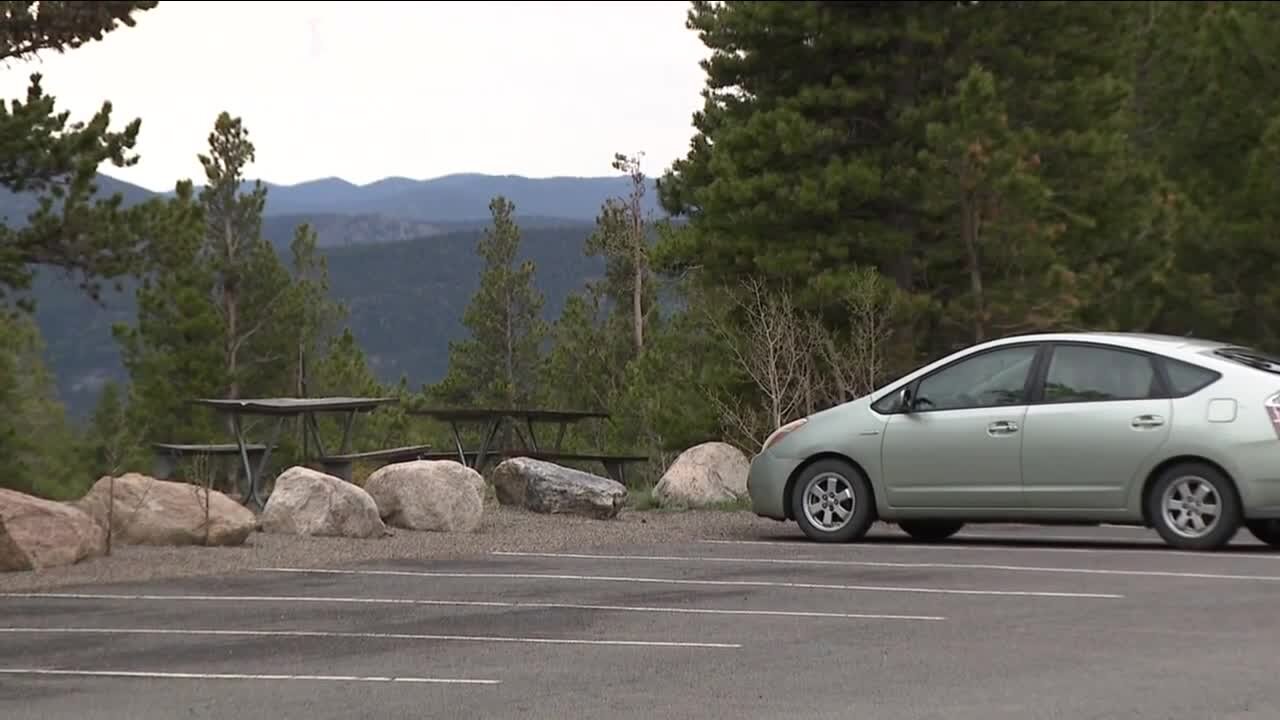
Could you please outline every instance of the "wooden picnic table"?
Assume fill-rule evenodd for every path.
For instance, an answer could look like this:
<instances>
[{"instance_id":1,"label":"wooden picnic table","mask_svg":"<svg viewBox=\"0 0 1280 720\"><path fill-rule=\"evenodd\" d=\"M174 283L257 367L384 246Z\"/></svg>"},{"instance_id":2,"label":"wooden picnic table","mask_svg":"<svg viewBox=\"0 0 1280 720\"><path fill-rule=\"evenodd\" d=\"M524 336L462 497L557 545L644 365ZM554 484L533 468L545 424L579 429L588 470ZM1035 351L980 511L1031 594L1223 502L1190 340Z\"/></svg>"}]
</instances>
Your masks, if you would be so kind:
<instances>
[{"instance_id":1,"label":"wooden picnic table","mask_svg":"<svg viewBox=\"0 0 1280 720\"><path fill-rule=\"evenodd\" d=\"M371 412L382 406L399 403L397 398L331 397L306 398L290 397L222 399L205 398L194 400L194 404L206 406L229 416L231 428L249 485L245 501L261 508L264 504L259 492L261 475L265 470L272 449L277 443L287 419L303 417L305 430L315 444L317 451L315 458L329 466L347 470L345 479L350 480L350 462L368 456L410 456L426 450L427 446L398 448L370 453L350 453L351 430L357 414ZM250 445L245 439L243 418L247 416L263 416L276 418L277 422L255 468L250 460ZM316 414L325 412L343 414L345 418L340 446L336 454L327 454L321 439Z\"/></svg>"},{"instance_id":2,"label":"wooden picnic table","mask_svg":"<svg viewBox=\"0 0 1280 720\"><path fill-rule=\"evenodd\" d=\"M427 408L407 411L411 415L427 417L449 423L457 453L429 453L422 457L439 458L457 457L463 465L482 471L486 460L492 456L512 457L520 456L551 461L556 460L599 461L614 479L623 482L625 478L623 467L626 462L642 462L649 458L642 456L611 455L600 453L567 453L561 449L568 425L590 419L607 419L611 416L607 412L566 410L500 408ZM503 423L515 422L514 430L523 443L523 448L510 448L492 449L492 445ZM477 450L469 451L464 448L459 425L464 423L476 423L481 425L481 440ZM534 425L539 422L553 423L559 427L551 449L540 448ZM528 431L527 439L521 430L520 423Z\"/></svg>"}]
</instances>

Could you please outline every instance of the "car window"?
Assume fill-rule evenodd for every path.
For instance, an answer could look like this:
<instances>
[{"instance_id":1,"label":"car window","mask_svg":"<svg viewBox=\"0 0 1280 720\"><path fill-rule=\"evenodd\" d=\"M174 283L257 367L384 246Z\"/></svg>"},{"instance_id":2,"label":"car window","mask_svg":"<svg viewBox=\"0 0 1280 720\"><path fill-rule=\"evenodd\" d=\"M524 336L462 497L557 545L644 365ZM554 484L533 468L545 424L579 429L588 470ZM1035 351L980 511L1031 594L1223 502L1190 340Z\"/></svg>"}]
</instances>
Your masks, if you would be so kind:
<instances>
[{"instance_id":1,"label":"car window","mask_svg":"<svg viewBox=\"0 0 1280 720\"><path fill-rule=\"evenodd\" d=\"M1071 402L1140 399L1158 396L1159 387L1154 365L1147 356L1115 349L1067 345L1054 348L1045 383L1044 399L1048 402Z\"/></svg>"},{"instance_id":2,"label":"car window","mask_svg":"<svg viewBox=\"0 0 1280 720\"><path fill-rule=\"evenodd\" d=\"M1218 372L1184 362L1165 358L1164 363L1172 394L1177 397L1183 397L1199 391L1220 377Z\"/></svg>"},{"instance_id":3,"label":"car window","mask_svg":"<svg viewBox=\"0 0 1280 720\"><path fill-rule=\"evenodd\" d=\"M1026 381L1037 351L1036 346L1021 346L987 352L958 362L922 380L915 393L917 409L924 411L1016 405L1026 402L1025 391Z\"/></svg>"}]
</instances>

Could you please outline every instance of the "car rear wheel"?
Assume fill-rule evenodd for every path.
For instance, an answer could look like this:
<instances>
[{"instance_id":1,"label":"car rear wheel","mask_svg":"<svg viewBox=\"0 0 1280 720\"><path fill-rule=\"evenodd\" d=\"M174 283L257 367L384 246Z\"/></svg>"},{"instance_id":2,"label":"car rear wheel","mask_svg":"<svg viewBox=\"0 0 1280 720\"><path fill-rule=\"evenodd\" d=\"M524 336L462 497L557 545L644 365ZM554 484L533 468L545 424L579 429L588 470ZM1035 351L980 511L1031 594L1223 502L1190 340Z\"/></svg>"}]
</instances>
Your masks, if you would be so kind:
<instances>
[{"instance_id":1,"label":"car rear wheel","mask_svg":"<svg viewBox=\"0 0 1280 720\"><path fill-rule=\"evenodd\" d=\"M1148 511L1152 524L1167 544L1179 549L1196 550L1211 550L1221 548L1238 532L1242 517L1239 500L1231 481L1222 473L1211 466L1200 463L1183 463L1169 468L1162 473L1153 486L1148 498Z\"/></svg>"},{"instance_id":2,"label":"car rear wheel","mask_svg":"<svg viewBox=\"0 0 1280 720\"><path fill-rule=\"evenodd\" d=\"M1260 520L1246 521L1245 526L1253 536L1262 542L1275 547L1280 547L1280 520L1274 519Z\"/></svg>"},{"instance_id":3,"label":"car rear wheel","mask_svg":"<svg viewBox=\"0 0 1280 720\"><path fill-rule=\"evenodd\" d=\"M948 520L905 520L898 523L899 527L914 539L927 542L941 541L959 532L964 526L963 522Z\"/></svg>"},{"instance_id":4,"label":"car rear wheel","mask_svg":"<svg viewBox=\"0 0 1280 720\"><path fill-rule=\"evenodd\" d=\"M793 489L792 505L797 524L809 539L822 542L847 542L862 538L875 520L874 503L871 486L862 473L845 461L825 458L811 465L798 477Z\"/></svg>"}]
</instances>

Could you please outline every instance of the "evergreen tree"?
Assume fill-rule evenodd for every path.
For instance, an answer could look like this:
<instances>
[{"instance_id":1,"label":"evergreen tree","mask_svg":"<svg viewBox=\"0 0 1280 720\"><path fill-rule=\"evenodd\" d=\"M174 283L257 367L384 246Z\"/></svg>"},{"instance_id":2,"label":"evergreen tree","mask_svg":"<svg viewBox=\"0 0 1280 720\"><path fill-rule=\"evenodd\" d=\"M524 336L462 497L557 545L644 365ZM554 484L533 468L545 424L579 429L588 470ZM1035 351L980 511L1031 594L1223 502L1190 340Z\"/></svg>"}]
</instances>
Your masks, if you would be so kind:
<instances>
[{"instance_id":1,"label":"evergreen tree","mask_svg":"<svg viewBox=\"0 0 1280 720\"><path fill-rule=\"evenodd\" d=\"M241 191L247 166L254 161L256 150L241 119L224 112L219 115L208 139L210 152L198 156L205 170L206 184L200 195L206 222L205 246L216 273L217 304L224 330L222 355L227 378L226 397L239 398L246 389L253 393L284 390L288 386L290 362L296 353L296 343L291 340L289 311L298 309L288 302L293 288L288 271L261 232L267 189L255 179L248 194Z\"/></svg>"},{"instance_id":2,"label":"evergreen tree","mask_svg":"<svg viewBox=\"0 0 1280 720\"><path fill-rule=\"evenodd\" d=\"M520 240L519 229L513 218L514 205L503 197L495 197L490 204L492 223L478 243L477 251L484 261L479 288L466 309L463 320L471 335L463 342L451 343L449 373L433 392L448 402L474 404L525 405L536 399L542 344L547 331L541 315L544 300L534 285L535 268L531 261L517 262Z\"/></svg>"},{"instance_id":3,"label":"evergreen tree","mask_svg":"<svg viewBox=\"0 0 1280 720\"><path fill-rule=\"evenodd\" d=\"M133 225L146 208L122 211L120 195L101 198L95 181L100 166L129 167L139 159L132 154L141 125L136 118L119 131L111 131L112 105L106 101L88 122L71 122L69 112L56 110L56 98L44 93L41 74L32 74L25 99L0 104L0 187L15 193L34 193L40 200L27 218L0 218L0 301L30 289L34 270L39 266L55 267L81 276L81 287L97 298L102 279L120 278L134 270L142 252L142 242ZM122 25L133 27L136 14L155 8L156 2L4 2L0 4L0 62L16 62L30 59L42 53L61 53L102 38ZM31 309L30 299L19 299L22 308Z\"/></svg>"},{"instance_id":4,"label":"evergreen tree","mask_svg":"<svg viewBox=\"0 0 1280 720\"><path fill-rule=\"evenodd\" d=\"M55 499L76 498L87 484L77 482L74 438L57 395L52 376L43 360L44 344L38 328L28 315L0 311L0 335L5 341L0 347L0 466L5 470L0 476L0 486Z\"/></svg>"},{"instance_id":5,"label":"evergreen tree","mask_svg":"<svg viewBox=\"0 0 1280 720\"><path fill-rule=\"evenodd\" d=\"M1132 132L1127 25L1134 8L1123 3L958 3L694 2L688 21L711 51L704 105L690 150L658 184L665 208L690 220L685 229L661 247L665 267L701 267L714 282L732 284L748 274L796 289L798 303L840 327L840 307L860 268L873 267L896 283L921 349L931 356L976 338L1019 329L1072 326L1087 320L1107 324L1142 323L1152 309L1119 308L1110 295L1133 287L1127 269L1156 267L1167 258L1168 232L1177 222L1151 184L1159 173L1127 148Z\"/></svg>"},{"instance_id":6,"label":"evergreen tree","mask_svg":"<svg viewBox=\"0 0 1280 720\"><path fill-rule=\"evenodd\" d=\"M226 430L213 424L211 413L190 404L194 398L222 396L230 381L224 359L226 329L216 301L217 277L214 262L205 245L206 230L204 210L194 197L192 184L186 180L176 185L176 196L151 214L146 231L149 236L165 238L165 242L152 245L147 270L136 289L137 317L134 326L118 325L115 331L132 384L129 415L136 431L157 441L178 442L206 442Z\"/></svg>"}]
</instances>

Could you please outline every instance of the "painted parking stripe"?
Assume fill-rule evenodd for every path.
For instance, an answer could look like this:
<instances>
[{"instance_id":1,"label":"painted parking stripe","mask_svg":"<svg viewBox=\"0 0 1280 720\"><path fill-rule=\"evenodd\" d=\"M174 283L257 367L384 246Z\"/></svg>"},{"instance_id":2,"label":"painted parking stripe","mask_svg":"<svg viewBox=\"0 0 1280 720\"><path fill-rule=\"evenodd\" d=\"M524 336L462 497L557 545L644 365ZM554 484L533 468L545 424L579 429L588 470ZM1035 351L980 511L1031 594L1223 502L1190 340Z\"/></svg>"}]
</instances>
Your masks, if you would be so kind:
<instances>
[{"instance_id":1,"label":"painted parking stripe","mask_svg":"<svg viewBox=\"0 0 1280 720\"><path fill-rule=\"evenodd\" d=\"M314 675L254 674L226 673L196 673L112 670L87 670L40 668L0 668L0 674L19 675L99 677L155 679L234 680L349 682L497 685L501 681L494 679L478 679L384 676Z\"/></svg>"},{"instance_id":2,"label":"painted parking stripe","mask_svg":"<svg viewBox=\"0 0 1280 720\"><path fill-rule=\"evenodd\" d=\"M567 645L618 646L710 649L740 649L741 644L723 643L588 639L430 634L321 631L285 631L217 629L142 628L71 627L0 627L0 634L74 634L97 635L153 635L304 638L424 640Z\"/></svg>"},{"instance_id":3,"label":"painted parking stripe","mask_svg":"<svg viewBox=\"0 0 1280 720\"><path fill-rule=\"evenodd\" d=\"M1078 543L1084 538L1070 538L966 536L953 543L934 544L926 543L895 543L872 540L864 543L840 544L815 543L803 539L791 540L742 540L702 539L696 543L715 545L751 545L814 549L870 551L877 549L964 552L1012 552L1090 554L1130 554L1152 558L1171 556L1181 556L1209 559L1217 558L1274 561L1280 560L1280 552L1259 545L1261 552L1241 552L1221 551L1203 552L1175 550L1158 543L1142 544L1146 548L1074 547L1030 546L1026 543ZM1009 546L1010 541L1023 544Z\"/></svg>"},{"instance_id":4,"label":"painted parking stripe","mask_svg":"<svg viewBox=\"0 0 1280 720\"><path fill-rule=\"evenodd\" d=\"M476 579L554 580L584 582L608 582L728 587L742 587L906 593L952 595L1096 599L1125 599L1121 594L1035 591L993 590L899 586L859 585L770 581L692 579L644 577L630 577L537 573L443 572L376 570L349 570L310 568L256 568L257 572L311 574L329 574L367 576L391 576L437 578Z\"/></svg>"},{"instance_id":5,"label":"painted parking stripe","mask_svg":"<svg viewBox=\"0 0 1280 720\"><path fill-rule=\"evenodd\" d=\"M346 604L482 607L520 609L555 609L672 614L745 616L829 619L854 619L920 621L945 621L945 616L891 614L823 612L817 611L731 609L532 602L479 601L314 596L198 595L183 594L177 595L31 592L33 593L0 593L0 599L41 599L200 602L256 602Z\"/></svg>"},{"instance_id":6,"label":"painted parking stripe","mask_svg":"<svg viewBox=\"0 0 1280 720\"><path fill-rule=\"evenodd\" d=\"M1096 575L1251 581L1280 582L1280 576L1271 576L1162 571L1078 568L970 563L923 563L792 558L755 558L708 556L661 556L564 553L545 553L496 551L492 555L564 559L653 561L658 562L691 562L814 566L832 566L910 569L953 569L1072 574L1092 574Z\"/></svg>"}]
</instances>

